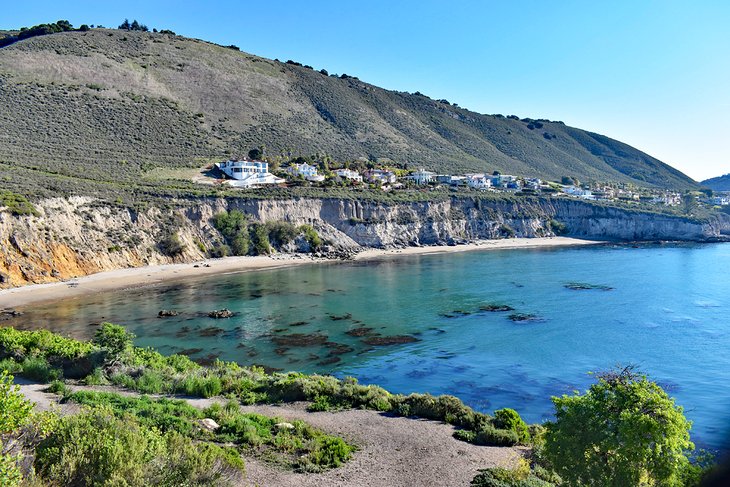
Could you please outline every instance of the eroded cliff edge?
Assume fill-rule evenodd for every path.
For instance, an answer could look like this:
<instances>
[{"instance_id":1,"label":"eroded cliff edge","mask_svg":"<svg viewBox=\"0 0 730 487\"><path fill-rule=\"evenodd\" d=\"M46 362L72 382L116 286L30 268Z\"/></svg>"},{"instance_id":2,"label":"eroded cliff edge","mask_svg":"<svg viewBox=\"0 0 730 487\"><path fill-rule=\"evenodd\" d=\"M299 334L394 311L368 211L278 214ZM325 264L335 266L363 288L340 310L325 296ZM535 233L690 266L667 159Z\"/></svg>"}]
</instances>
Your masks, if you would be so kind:
<instances>
[{"instance_id":1,"label":"eroded cliff edge","mask_svg":"<svg viewBox=\"0 0 730 487\"><path fill-rule=\"evenodd\" d=\"M211 217L220 211L238 209L263 222L279 220L298 224L311 224L334 249L356 249L362 247L396 247L420 245L445 245L481 239L552 236L556 221L566 225L570 236L629 241L640 240L665 240L710 241L726 238L730 233L730 219L723 215L706 221L701 221L669 215L603 206L565 198L521 198L504 200L474 197L454 197L432 202L391 203L350 199L204 199L174 202L164 208L133 209L105 204L83 197L47 199L36 204L38 216L14 216L0 211L0 288L55 281L112 269L201 259L222 238L211 224ZM185 251L174 259L160 252L159 242L174 231L184 243Z\"/></svg>"}]
</instances>

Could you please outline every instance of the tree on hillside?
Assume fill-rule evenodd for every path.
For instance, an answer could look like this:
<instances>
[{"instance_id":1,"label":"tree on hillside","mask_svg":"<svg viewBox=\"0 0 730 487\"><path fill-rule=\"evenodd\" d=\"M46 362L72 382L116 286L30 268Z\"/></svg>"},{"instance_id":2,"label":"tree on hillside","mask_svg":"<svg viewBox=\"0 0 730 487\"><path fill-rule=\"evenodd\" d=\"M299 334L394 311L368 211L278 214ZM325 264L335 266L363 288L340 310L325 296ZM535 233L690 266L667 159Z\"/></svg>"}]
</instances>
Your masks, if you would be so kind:
<instances>
[{"instance_id":1,"label":"tree on hillside","mask_svg":"<svg viewBox=\"0 0 730 487\"><path fill-rule=\"evenodd\" d=\"M131 26L129 21L127 20L129 19L125 19L119 26L118 29L123 30L130 30Z\"/></svg>"},{"instance_id":2,"label":"tree on hillside","mask_svg":"<svg viewBox=\"0 0 730 487\"><path fill-rule=\"evenodd\" d=\"M556 411L556 420L546 424L545 456L568 486L586 485L620 486L639 485L687 485L688 476L698 476L688 458L688 453L695 449L689 434L691 423L684 417L683 410L663 389L644 375L635 372L631 366L620 370L599 374L597 383L592 385L585 394L564 395L552 398Z\"/></svg>"}]
</instances>

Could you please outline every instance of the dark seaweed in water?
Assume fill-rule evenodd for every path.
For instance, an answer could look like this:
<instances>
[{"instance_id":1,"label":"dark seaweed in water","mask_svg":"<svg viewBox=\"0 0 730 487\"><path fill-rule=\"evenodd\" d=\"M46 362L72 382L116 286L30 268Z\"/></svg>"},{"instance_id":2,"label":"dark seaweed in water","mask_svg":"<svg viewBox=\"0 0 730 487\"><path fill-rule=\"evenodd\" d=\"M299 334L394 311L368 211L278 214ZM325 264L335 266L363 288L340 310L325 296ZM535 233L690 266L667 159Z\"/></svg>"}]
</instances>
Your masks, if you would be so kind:
<instances>
[{"instance_id":1,"label":"dark seaweed in water","mask_svg":"<svg viewBox=\"0 0 730 487\"><path fill-rule=\"evenodd\" d=\"M278 355L284 356L289 350L289 348L287 347L280 347L278 348L277 348L273 351Z\"/></svg>"},{"instance_id":2,"label":"dark seaweed in water","mask_svg":"<svg viewBox=\"0 0 730 487\"><path fill-rule=\"evenodd\" d=\"M331 320L333 321L348 320L352 318L352 314L351 313L347 313L343 315L328 315Z\"/></svg>"},{"instance_id":3,"label":"dark seaweed in water","mask_svg":"<svg viewBox=\"0 0 730 487\"><path fill-rule=\"evenodd\" d=\"M501 312L512 311L515 309L510 306L505 304L495 303L488 303L483 305L478 308L482 311L493 312Z\"/></svg>"},{"instance_id":4,"label":"dark seaweed in water","mask_svg":"<svg viewBox=\"0 0 730 487\"><path fill-rule=\"evenodd\" d=\"M365 326L361 327L355 328L346 332L344 332L348 335L355 337L361 337L373 334L374 333L372 333L374 329L370 327L363 327Z\"/></svg>"},{"instance_id":5,"label":"dark seaweed in water","mask_svg":"<svg viewBox=\"0 0 730 487\"><path fill-rule=\"evenodd\" d=\"M445 313L441 313L438 315L447 318L455 318L459 317L468 316L472 314L472 312L463 310L453 310L453 311Z\"/></svg>"},{"instance_id":6,"label":"dark seaweed in water","mask_svg":"<svg viewBox=\"0 0 730 487\"><path fill-rule=\"evenodd\" d=\"M344 354L354 351L354 349L348 345L334 342L326 342L324 346L330 349L328 356Z\"/></svg>"},{"instance_id":7,"label":"dark seaweed in water","mask_svg":"<svg viewBox=\"0 0 730 487\"><path fill-rule=\"evenodd\" d=\"M419 341L419 339L415 337L408 335L393 335L391 336L373 336L366 338L362 340L366 345L379 346L383 346L401 344L409 343Z\"/></svg>"},{"instance_id":8,"label":"dark seaweed in water","mask_svg":"<svg viewBox=\"0 0 730 487\"><path fill-rule=\"evenodd\" d=\"M508 319L515 322L529 322L540 321L541 319L540 317L534 314L526 313L513 313L508 316Z\"/></svg>"},{"instance_id":9,"label":"dark seaweed in water","mask_svg":"<svg viewBox=\"0 0 730 487\"><path fill-rule=\"evenodd\" d=\"M221 328L217 327L208 327L210 328L205 328L199 331L198 334L201 337L211 337L216 336L224 332L225 330Z\"/></svg>"},{"instance_id":10,"label":"dark seaweed in water","mask_svg":"<svg viewBox=\"0 0 730 487\"><path fill-rule=\"evenodd\" d=\"M596 290L609 291L614 289L610 286L602 285L585 283L575 282L565 283L564 286L565 288L573 290Z\"/></svg>"},{"instance_id":11,"label":"dark seaweed in water","mask_svg":"<svg viewBox=\"0 0 730 487\"><path fill-rule=\"evenodd\" d=\"M200 348L189 348L191 349L186 349L176 353L179 355L183 355L187 356L194 355L202 351L202 349Z\"/></svg>"},{"instance_id":12,"label":"dark seaweed in water","mask_svg":"<svg viewBox=\"0 0 730 487\"><path fill-rule=\"evenodd\" d=\"M341 358L337 356L329 356L329 357L317 363L319 365L329 365L340 362Z\"/></svg>"},{"instance_id":13,"label":"dark seaweed in water","mask_svg":"<svg viewBox=\"0 0 730 487\"><path fill-rule=\"evenodd\" d=\"M189 327L188 326L184 326L176 333L176 337L179 338L185 337L191 331Z\"/></svg>"},{"instance_id":14,"label":"dark seaweed in water","mask_svg":"<svg viewBox=\"0 0 730 487\"><path fill-rule=\"evenodd\" d=\"M285 346L302 347L318 345L322 345L328 341L327 335L324 335L315 333L313 334L296 334L277 336L270 338L276 345Z\"/></svg>"},{"instance_id":15,"label":"dark seaweed in water","mask_svg":"<svg viewBox=\"0 0 730 487\"><path fill-rule=\"evenodd\" d=\"M309 322L307 321L299 321L291 323L287 326L293 327L302 326L309 324Z\"/></svg>"}]
</instances>

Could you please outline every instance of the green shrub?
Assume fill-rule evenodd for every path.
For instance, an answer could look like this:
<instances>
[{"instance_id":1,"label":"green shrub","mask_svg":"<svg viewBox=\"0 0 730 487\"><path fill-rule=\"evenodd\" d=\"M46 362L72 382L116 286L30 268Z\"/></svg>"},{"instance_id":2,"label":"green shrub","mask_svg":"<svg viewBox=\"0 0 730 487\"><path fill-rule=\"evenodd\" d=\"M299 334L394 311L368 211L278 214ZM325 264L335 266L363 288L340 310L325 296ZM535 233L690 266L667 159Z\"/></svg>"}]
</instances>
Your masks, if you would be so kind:
<instances>
[{"instance_id":1,"label":"green shrub","mask_svg":"<svg viewBox=\"0 0 730 487\"><path fill-rule=\"evenodd\" d=\"M215 257L223 257L231 253L234 255L247 255L250 250L250 241L247 215L238 210L218 213L212 217L212 225L219 231L226 241L227 245L219 245L214 250Z\"/></svg>"},{"instance_id":2,"label":"green shrub","mask_svg":"<svg viewBox=\"0 0 730 487\"><path fill-rule=\"evenodd\" d=\"M299 232L303 233L305 239L309 245L311 250L316 251L321 247L323 243L321 238L315 229L311 225L306 224L299 226Z\"/></svg>"},{"instance_id":3,"label":"green shrub","mask_svg":"<svg viewBox=\"0 0 730 487\"><path fill-rule=\"evenodd\" d=\"M162 238L158 244L158 247L161 253L168 256L173 257L177 256L185 252L186 246L182 240L177 232L171 233Z\"/></svg>"},{"instance_id":4,"label":"green shrub","mask_svg":"<svg viewBox=\"0 0 730 487\"><path fill-rule=\"evenodd\" d=\"M461 441L464 441L470 443L476 443L476 432L467 430L457 430L453 432L453 437Z\"/></svg>"},{"instance_id":5,"label":"green shrub","mask_svg":"<svg viewBox=\"0 0 730 487\"><path fill-rule=\"evenodd\" d=\"M121 359L122 355L130 350L132 346L132 342L135 337L132 333L127 332L122 326L104 322L97 330L93 339L93 343L106 351L108 361L113 362Z\"/></svg>"},{"instance_id":6,"label":"green shrub","mask_svg":"<svg viewBox=\"0 0 730 487\"><path fill-rule=\"evenodd\" d=\"M257 255L267 255L271 253L271 245L269 239L268 232L265 225L261 224L253 224L251 231L251 236L254 252Z\"/></svg>"},{"instance_id":7,"label":"green shrub","mask_svg":"<svg viewBox=\"0 0 730 487\"><path fill-rule=\"evenodd\" d=\"M19 357L21 358L30 355L35 355L62 360L73 360L83 357L92 353L96 347L90 343L63 337L47 330L23 331L8 327L1 327L0 332L0 355Z\"/></svg>"},{"instance_id":8,"label":"green shrub","mask_svg":"<svg viewBox=\"0 0 730 487\"><path fill-rule=\"evenodd\" d=\"M548 227L551 231L557 235L566 235L569 231L567 225L554 219L548 220Z\"/></svg>"},{"instance_id":9,"label":"green shrub","mask_svg":"<svg viewBox=\"0 0 730 487\"><path fill-rule=\"evenodd\" d=\"M485 426L476 433L475 443L479 445L496 446L513 446L519 444L519 437L517 433L511 430L498 429L490 425Z\"/></svg>"},{"instance_id":10,"label":"green shrub","mask_svg":"<svg viewBox=\"0 0 730 487\"><path fill-rule=\"evenodd\" d=\"M220 395L223 390L221 381L219 377L215 376L188 375L176 386L177 392L182 392L188 395L207 398Z\"/></svg>"},{"instance_id":11,"label":"green shrub","mask_svg":"<svg viewBox=\"0 0 730 487\"><path fill-rule=\"evenodd\" d=\"M164 440L155 430L142 428L132 418L118 419L109 411L104 409L97 409L62 419L57 430L42 442L36 450L35 468L39 475L45 479L59 484L74 485L140 485L144 483L145 466L164 451Z\"/></svg>"},{"instance_id":12,"label":"green shrub","mask_svg":"<svg viewBox=\"0 0 730 487\"><path fill-rule=\"evenodd\" d=\"M280 248L293 241L296 237L298 233L297 229L292 223L281 221L272 221L265 224L268 234L269 241L277 248Z\"/></svg>"},{"instance_id":13,"label":"green shrub","mask_svg":"<svg viewBox=\"0 0 730 487\"><path fill-rule=\"evenodd\" d=\"M135 389L142 393L151 394L158 394L171 391L171 387L169 382L169 378L157 371L153 370L145 370L141 376L136 379Z\"/></svg>"},{"instance_id":14,"label":"green shrub","mask_svg":"<svg viewBox=\"0 0 730 487\"><path fill-rule=\"evenodd\" d=\"M516 433L520 443L525 443L529 442L530 438L527 425L517 412L515 410L508 408L495 411L494 417L494 426L499 429L504 429L513 431Z\"/></svg>"},{"instance_id":15,"label":"green shrub","mask_svg":"<svg viewBox=\"0 0 730 487\"><path fill-rule=\"evenodd\" d=\"M13 376L9 374L5 369L0 372L0 436L12 432L26 422L30 415L33 407L32 403L26 399L20 391L20 387L13 383Z\"/></svg>"},{"instance_id":16,"label":"green shrub","mask_svg":"<svg viewBox=\"0 0 730 487\"><path fill-rule=\"evenodd\" d=\"M29 202L25 196L6 190L0 190L0 208L5 207L2 209L16 216L25 216L29 215L34 216L39 216L40 214L34 206Z\"/></svg>"},{"instance_id":17,"label":"green shrub","mask_svg":"<svg viewBox=\"0 0 730 487\"><path fill-rule=\"evenodd\" d=\"M62 370L52 367L44 357L38 356L32 356L25 359L21 364L22 370L21 375L30 379L45 383L55 379L59 379L62 375Z\"/></svg>"}]
</instances>

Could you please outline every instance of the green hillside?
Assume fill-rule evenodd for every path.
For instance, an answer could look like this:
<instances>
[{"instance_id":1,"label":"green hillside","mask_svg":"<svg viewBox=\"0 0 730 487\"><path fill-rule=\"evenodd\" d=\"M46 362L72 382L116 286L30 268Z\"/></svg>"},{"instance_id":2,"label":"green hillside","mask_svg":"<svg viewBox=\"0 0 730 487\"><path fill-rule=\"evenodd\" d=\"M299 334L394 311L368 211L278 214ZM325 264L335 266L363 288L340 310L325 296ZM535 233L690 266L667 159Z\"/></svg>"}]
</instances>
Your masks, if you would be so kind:
<instances>
[{"instance_id":1,"label":"green hillside","mask_svg":"<svg viewBox=\"0 0 730 487\"><path fill-rule=\"evenodd\" d=\"M705 180L700 183L703 187L709 188L715 191L730 191L730 174L725 174L725 175L712 178Z\"/></svg>"},{"instance_id":2,"label":"green hillside","mask_svg":"<svg viewBox=\"0 0 730 487\"><path fill-rule=\"evenodd\" d=\"M386 159L443 172L499 171L556 180L567 175L586 180L635 182L641 185L684 188L696 185L689 177L650 156L610 138L553 122L483 115L420 95L384 90L351 77L330 76L306 67L269 60L203 41L167 34L101 29L82 32L65 32L22 40L0 50L0 174L8 188L41 193L55 186L61 192L85 192L105 184L110 188L136 188L147 183L146 175L167 168L196 167L207 161L247 153L251 147L264 145L269 157L326 154L337 160Z\"/></svg>"}]
</instances>

